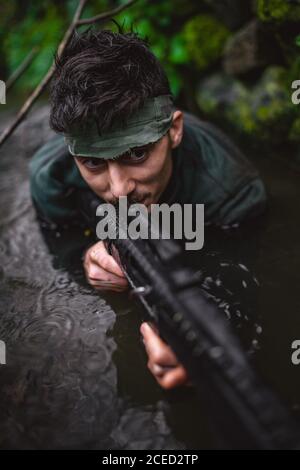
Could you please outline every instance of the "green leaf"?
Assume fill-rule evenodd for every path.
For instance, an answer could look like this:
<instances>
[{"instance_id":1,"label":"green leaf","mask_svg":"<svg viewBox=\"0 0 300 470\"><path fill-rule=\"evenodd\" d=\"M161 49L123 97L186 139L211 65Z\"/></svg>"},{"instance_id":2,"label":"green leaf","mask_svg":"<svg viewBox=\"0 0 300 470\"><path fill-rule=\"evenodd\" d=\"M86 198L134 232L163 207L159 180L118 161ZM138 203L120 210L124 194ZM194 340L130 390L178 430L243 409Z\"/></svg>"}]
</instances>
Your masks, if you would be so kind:
<instances>
[{"instance_id":1,"label":"green leaf","mask_svg":"<svg viewBox=\"0 0 300 470\"><path fill-rule=\"evenodd\" d=\"M169 59L172 63L177 64L183 64L188 62L189 58L189 54L188 54L185 41L182 35L178 34L171 39L170 48Z\"/></svg>"}]
</instances>

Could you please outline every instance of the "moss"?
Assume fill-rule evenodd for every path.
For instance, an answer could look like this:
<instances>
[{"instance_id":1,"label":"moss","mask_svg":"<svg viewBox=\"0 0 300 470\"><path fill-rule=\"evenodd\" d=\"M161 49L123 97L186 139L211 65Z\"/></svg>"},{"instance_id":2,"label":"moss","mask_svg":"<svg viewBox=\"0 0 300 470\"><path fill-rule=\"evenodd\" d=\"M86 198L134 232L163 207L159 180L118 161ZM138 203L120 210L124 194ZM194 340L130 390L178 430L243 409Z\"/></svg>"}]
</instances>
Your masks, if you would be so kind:
<instances>
[{"instance_id":1,"label":"moss","mask_svg":"<svg viewBox=\"0 0 300 470\"><path fill-rule=\"evenodd\" d=\"M257 9L258 17L263 21L269 22L300 21L300 6L286 0L257 0Z\"/></svg>"},{"instance_id":2,"label":"moss","mask_svg":"<svg viewBox=\"0 0 300 470\"><path fill-rule=\"evenodd\" d=\"M197 94L197 101L202 111L212 118L224 119L242 134L251 136L253 138L272 143L286 141L288 135L292 124L295 120L299 111L291 102L289 88L285 85L287 72L284 68L272 66L266 69L263 75L255 86L249 89L238 80L219 74L202 81ZM300 130L294 122L294 129L291 137L295 138L296 131Z\"/></svg>"},{"instance_id":3,"label":"moss","mask_svg":"<svg viewBox=\"0 0 300 470\"><path fill-rule=\"evenodd\" d=\"M235 102L231 109L227 110L226 116L229 122L240 132L248 135L252 135L256 133L258 129L257 128L257 124L255 120L251 111L250 101L248 96L248 99L241 99Z\"/></svg>"},{"instance_id":4,"label":"moss","mask_svg":"<svg viewBox=\"0 0 300 470\"><path fill-rule=\"evenodd\" d=\"M183 29L183 37L186 42L186 48L190 58L199 70L205 70L219 59L222 53L225 43L230 35L229 30L220 22L217 19L210 15L203 14L197 16L186 23Z\"/></svg>"},{"instance_id":5,"label":"moss","mask_svg":"<svg viewBox=\"0 0 300 470\"><path fill-rule=\"evenodd\" d=\"M295 110L290 98L290 93L289 89L285 87L286 71L284 68L275 66L267 68L260 80L251 93L251 111L256 123L258 137L264 140L277 141L285 141L291 124L293 119Z\"/></svg>"},{"instance_id":6,"label":"moss","mask_svg":"<svg viewBox=\"0 0 300 470\"><path fill-rule=\"evenodd\" d=\"M246 97L248 92L242 84L233 78L222 73L213 75L201 81L197 90L196 97L197 102L201 110L207 114L216 116L223 113L233 105L233 103Z\"/></svg>"},{"instance_id":7,"label":"moss","mask_svg":"<svg viewBox=\"0 0 300 470\"><path fill-rule=\"evenodd\" d=\"M289 91L284 85L286 76L286 70L280 67L269 67L265 72L257 84L253 89L249 90L247 95L237 100L227 112L228 120L239 130L243 133L252 135L256 138L264 141L277 142L286 140L287 135L295 114L295 109L291 102Z\"/></svg>"},{"instance_id":8,"label":"moss","mask_svg":"<svg viewBox=\"0 0 300 470\"><path fill-rule=\"evenodd\" d=\"M217 74L205 79L201 82L197 91L197 102L201 110L207 114L211 118L218 120L223 119L232 124L236 129L242 133L251 134L256 131L256 124L251 111L249 91L241 82L231 77L224 74Z\"/></svg>"}]
</instances>

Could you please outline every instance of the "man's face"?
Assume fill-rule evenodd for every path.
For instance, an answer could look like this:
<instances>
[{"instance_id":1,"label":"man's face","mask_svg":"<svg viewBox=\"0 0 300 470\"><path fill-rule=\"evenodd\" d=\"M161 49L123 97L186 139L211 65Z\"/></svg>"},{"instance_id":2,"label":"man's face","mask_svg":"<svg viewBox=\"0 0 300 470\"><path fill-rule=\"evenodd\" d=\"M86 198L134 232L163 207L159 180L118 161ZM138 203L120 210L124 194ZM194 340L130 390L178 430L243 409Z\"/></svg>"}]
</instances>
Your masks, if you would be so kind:
<instances>
[{"instance_id":1,"label":"man's face","mask_svg":"<svg viewBox=\"0 0 300 470\"><path fill-rule=\"evenodd\" d=\"M129 154L125 154L114 160L75 156L75 161L83 178L91 189L101 198L110 203L116 203L120 196L127 196L129 201L142 203L147 206L157 202L165 189L171 176L172 170L172 146L169 133L153 144L136 148Z\"/></svg>"}]
</instances>

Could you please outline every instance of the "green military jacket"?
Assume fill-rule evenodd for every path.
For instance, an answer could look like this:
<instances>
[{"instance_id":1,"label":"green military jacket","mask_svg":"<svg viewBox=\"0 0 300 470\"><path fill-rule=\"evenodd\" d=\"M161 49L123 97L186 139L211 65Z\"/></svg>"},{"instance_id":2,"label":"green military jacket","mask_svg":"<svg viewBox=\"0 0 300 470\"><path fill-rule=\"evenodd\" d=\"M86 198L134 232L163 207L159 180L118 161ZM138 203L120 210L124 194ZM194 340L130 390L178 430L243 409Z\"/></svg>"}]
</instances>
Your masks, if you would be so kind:
<instances>
[{"instance_id":1,"label":"green military jacket","mask_svg":"<svg viewBox=\"0 0 300 470\"><path fill-rule=\"evenodd\" d=\"M256 170L226 136L213 126L188 113L184 113L184 127L183 138L179 146L173 152L173 171L170 181L159 202L198 203L205 203L205 222L220 225L230 225L243 222L259 215L264 211L266 204L266 194L264 186ZM81 208L83 202L90 190L82 178L62 136L57 136L48 142L33 156L30 165L31 194L39 215L50 224L61 225L77 224L83 221Z\"/></svg>"}]
</instances>

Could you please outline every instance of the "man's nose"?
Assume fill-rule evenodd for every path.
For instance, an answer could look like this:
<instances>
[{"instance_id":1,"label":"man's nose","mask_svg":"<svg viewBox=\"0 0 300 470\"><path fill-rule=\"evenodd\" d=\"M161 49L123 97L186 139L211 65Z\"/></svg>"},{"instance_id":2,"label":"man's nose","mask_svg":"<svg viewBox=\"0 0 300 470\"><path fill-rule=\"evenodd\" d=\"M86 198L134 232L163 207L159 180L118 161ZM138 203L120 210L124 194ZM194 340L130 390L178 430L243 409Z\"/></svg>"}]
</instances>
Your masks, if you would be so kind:
<instances>
[{"instance_id":1,"label":"man's nose","mask_svg":"<svg viewBox=\"0 0 300 470\"><path fill-rule=\"evenodd\" d=\"M108 163L108 167L110 183L110 191L115 198L119 198L121 196L127 196L134 191L135 187L135 183L129 176L124 168L117 162L112 162L112 161Z\"/></svg>"}]
</instances>

